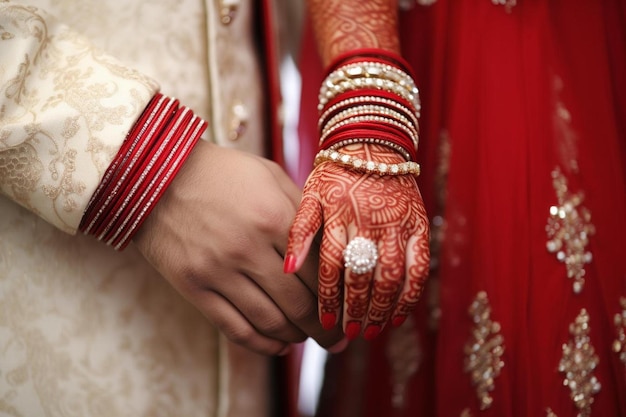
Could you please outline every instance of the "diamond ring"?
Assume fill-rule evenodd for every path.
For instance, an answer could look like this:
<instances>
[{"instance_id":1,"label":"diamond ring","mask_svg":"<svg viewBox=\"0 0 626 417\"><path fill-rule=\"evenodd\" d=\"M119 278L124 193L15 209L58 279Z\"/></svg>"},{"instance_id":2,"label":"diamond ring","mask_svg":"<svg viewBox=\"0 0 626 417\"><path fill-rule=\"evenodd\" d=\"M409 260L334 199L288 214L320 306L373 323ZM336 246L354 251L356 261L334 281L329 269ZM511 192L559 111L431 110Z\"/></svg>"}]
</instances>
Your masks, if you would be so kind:
<instances>
[{"instance_id":1,"label":"diamond ring","mask_svg":"<svg viewBox=\"0 0 626 417\"><path fill-rule=\"evenodd\" d=\"M344 266L351 269L354 274L363 274L372 271L376 265L378 258L377 246L372 240L362 237L356 237L351 240L343 251L343 255L345 263Z\"/></svg>"}]
</instances>

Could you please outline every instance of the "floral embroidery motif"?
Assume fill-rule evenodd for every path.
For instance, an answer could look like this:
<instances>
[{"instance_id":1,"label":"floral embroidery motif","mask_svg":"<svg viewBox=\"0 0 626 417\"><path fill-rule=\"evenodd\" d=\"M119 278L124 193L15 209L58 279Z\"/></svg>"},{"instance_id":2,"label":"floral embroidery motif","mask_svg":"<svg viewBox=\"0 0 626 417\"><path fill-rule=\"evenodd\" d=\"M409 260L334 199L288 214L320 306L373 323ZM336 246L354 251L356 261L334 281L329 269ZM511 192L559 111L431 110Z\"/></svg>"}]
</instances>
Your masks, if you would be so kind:
<instances>
[{"instance_id":1,"label":"floral embroidery motif","mask_svg":"<svg viewBox=\"0 0 626 417\"><path fill-rule=\"evenodd\" d=\"M469 313L475 325L470 339L465 346L465 371L470 374L473 386L475 386L477 395L480 402L480 409L484 410L491 406L493 399L489 393L495 389L495 378L499 375L504 363L501 359L504 352L503 337L500 333L500 323L490 320L491 309L486 292L480 291L469 309Z\"/></svg>"},{"instance_id":2,"label":"floral embroidery motif","mask_svg":"<svg viewBox=\"0 0 626 417\"><path fill-rule=\"evenodd\" d=\"M546 411L546 417L558 417L557 414L554 413L551 408L547 408Z\"/></svg>"},{"instance_id":3,"label":"floral embroidery motif","mask_svg":"<svg viewBox=\"0 0 626 417\"><path fill-rule=\"evenodd\" d=\"M387 346L387 354L391 366L392 374L392 404L394 408L402 409L405 403L406 389L409 380L418 370L423 357L415 324L411 316L409 316L404 324L397 328L392 329Z\"/></svg>"},{"instance_id":4,"label":"floral embroidery motif","mask_svg":"<svg viewBox=\"0 0 626 417\"><path fill-rule=\"evenodd\" d=\"M615 314L614 318L614 322L616 329L617 336L613 344L613 350L618 356L621 362L626 366L626 297L620 297L620 304L622 308L621 313Z\"/></svg>"},{"instance_id":5,"label":"floral embroidery motif","mask_svg":"<svg viewBox=\"0 0 626 417\"><path fill-rule=\"evenodd\" d=\"M566 265L568 278L573 279L573 291L577 294L581 292L584 286L585 272L584 266L592 261L592 254L585 249L589 243L589 237L595 233L595 227L590 223L591 215L588 209L583 206L584 194L580 192L575 194L569 193L567 181L558 166L552 173L553 184L558 198L558 205L550 206L550 215L546 229L548 237L547 248L550 253L555 253L558 260Z\"/></svg>"},{"instance_id":6,"label":"floral embroidery motif","mask_svg":"<svg viewBox=\"0 0 626 417\"><path fill-rule=\"evenodd\" d=\"M30 144L26 143L20 146L16 146L0 152L0 188L6 194L12 196L15 200L23 205L28 206L30 194L36 187L42 177L43 165L37 156L36 150Z\"/></svg>"},{"instance_id":7,"label":"floral embroidery motif","mask_svg":"<svg viewBox=\"0 0 626 417\"><path fill-rule=\"evenodd\" d=\"M563 355L559 365L559 372L566 374L562 384L570 389L570 397L579 411L576 417L589 417L591 412L591 407L594 401L593 395L597 394L601 388L601 384L592 373L600 361L591 344L589 334L590 330L589 323L589 316L586 310L582 309L574 321L570 326L569 330L572 337L568 343L563 345Z\"/></svg>"}]
</instances>

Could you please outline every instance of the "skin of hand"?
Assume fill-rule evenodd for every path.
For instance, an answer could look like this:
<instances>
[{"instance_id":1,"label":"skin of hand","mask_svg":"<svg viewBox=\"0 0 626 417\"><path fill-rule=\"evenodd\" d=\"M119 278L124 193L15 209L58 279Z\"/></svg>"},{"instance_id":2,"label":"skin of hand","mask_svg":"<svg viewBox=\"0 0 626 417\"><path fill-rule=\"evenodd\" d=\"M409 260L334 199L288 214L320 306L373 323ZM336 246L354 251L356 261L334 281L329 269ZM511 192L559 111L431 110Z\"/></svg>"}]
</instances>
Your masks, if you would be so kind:
<instances>
[{"instance_id":1,"label":"skin of hand","mask_svg":"<svg viewBox=\"0 0 626 417\"><path fill-rule=\"evenodd\" d=\"M319 269L319 306L320 320L325 328L333 328L341 316L342 326L348 339L353 339L362 333L365 339L370 340L376 337L391 318L393 325L399 326L414 308L418 300L428 273L429 257L429 224L421 196L414 177L407 175L388 176L368 175L350 170L333 162L324 162L315 168L306 182L302 201L291 229L284 270L289 272L297 270L303 265L318 229L323 228ZM378 245L378 263L371 273L356 274L349 268L344 268L343 249L356 236L367 237ZM340 152L364 159L392 163L404 161L399 154L382 146L359 144L343 148Z\"/></svg>"},{"instance_id":2,"label":"skin of hand","mask_svg":"<svg viewBox=\"0 0 626 417\"><path fill-rule=\"evenodd\" d=\"M134 238L135 243L146 258L183 296L196 307L231 341L263 354L286 354L291 343L301 342L311 335L322 347L342 350L342 336L340 331L325 332L318 320L316 286L318 260L316 251L312 251L297 275L284 273L282 255L286 249L287 234L302 193L278 165L270 161L244 152L223 148L200 140L185 164Z\"/></svg>"}]
</instances>

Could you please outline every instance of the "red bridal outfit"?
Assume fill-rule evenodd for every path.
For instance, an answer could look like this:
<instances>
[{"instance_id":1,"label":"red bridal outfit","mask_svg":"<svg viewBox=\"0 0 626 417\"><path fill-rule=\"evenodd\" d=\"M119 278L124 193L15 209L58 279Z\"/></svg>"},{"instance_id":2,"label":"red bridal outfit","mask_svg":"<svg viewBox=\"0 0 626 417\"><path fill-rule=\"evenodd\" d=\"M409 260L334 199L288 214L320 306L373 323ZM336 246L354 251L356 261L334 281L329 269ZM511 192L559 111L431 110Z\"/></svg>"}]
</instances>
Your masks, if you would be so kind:
<instances>
[{"instance_id":1,"label":"red bridal outfit","mask_svg":"<svg viewBox=\"0 0 626 417\"><path fill-rule=\"evenodd\" d=\"M375 342L354 341L346 352L329 357L318 413L319 417L380 416L540 416L553 417L626 416L626 252L623 241L626 231L626 5L623 1L518 0L517 4L485 0L439 1L427 7L411 1L399 1L403 55L413 64L422 99L420 158L423 173L419 183L432 221L432 267L427 289L415 314L399 328L388 327ZM320 80L311 62L304 62L304 103ZM302 131L306 133L309 120L302 119ZM304 146L303 159L310 158Z\"/></svg>"}]
</instances>

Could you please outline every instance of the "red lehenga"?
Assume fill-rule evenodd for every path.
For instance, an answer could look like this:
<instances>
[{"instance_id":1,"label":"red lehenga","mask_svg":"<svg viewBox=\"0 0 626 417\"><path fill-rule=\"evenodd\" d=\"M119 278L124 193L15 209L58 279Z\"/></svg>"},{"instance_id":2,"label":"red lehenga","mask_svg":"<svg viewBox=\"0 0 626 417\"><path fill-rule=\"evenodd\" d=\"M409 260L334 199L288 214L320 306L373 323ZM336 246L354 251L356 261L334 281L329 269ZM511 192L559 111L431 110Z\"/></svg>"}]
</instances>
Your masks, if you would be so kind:
<instances>
[{"instance_id":1,"label":"red lehenga","mask_svg":"<svg viewBox=\"0 0 626 417\"><path fill-rule=\"evenodd\" d=\"M356 340L345 353L329 357L318 417L463 416L581 416L626 416L626 217L626 3L622 0L524 0L501 2L486 0L439 0L431 6L418 5L425 2L399 1L403 54L414 66L422 99L420 157L423 173L419 183L432 220L432 270L428 288L415 315L398 329L388 329L373 343ZM321 77L311 54L305 54L302 65L304 84L301 129L303 170L310 169L316 112L313 105Z\"/></svg>"}]
</instances>

